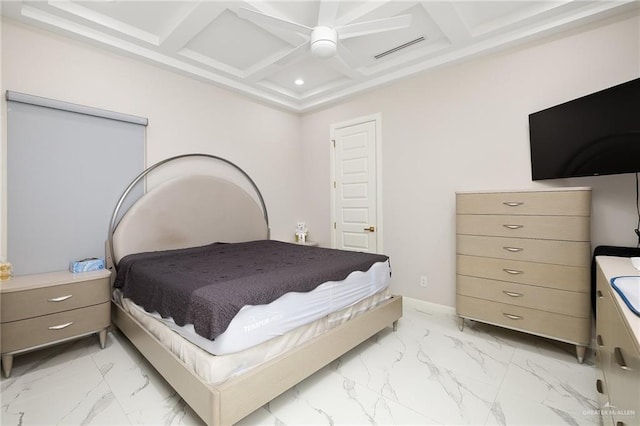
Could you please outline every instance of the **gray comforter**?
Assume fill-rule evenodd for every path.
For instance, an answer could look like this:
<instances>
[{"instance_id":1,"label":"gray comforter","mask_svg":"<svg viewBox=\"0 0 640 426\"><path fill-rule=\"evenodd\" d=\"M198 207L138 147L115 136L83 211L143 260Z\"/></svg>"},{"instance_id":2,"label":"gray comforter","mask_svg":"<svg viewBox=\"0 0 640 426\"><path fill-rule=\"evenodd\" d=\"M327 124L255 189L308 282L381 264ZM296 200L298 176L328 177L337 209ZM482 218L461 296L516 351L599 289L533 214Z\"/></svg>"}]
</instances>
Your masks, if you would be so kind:
<instances>
[{"instance_id":1,"label":"gray comforter","mask_svg":"<svg viewBox=\"0 0 640 426\"><path fill-rule=\"evenodd\" d=\"M388 256L306 246L269 240L233 244L216 243L200 247L129 255L120 261L114 286L122 289L125 297L129 298L149 312L157 311L163 318L171 317L180 327L191 322L198 334L212 340L224 332L236 313L245 305L267 304L289 292L308 292L327 281L341 281L354 271L367 271L374 263L388 260Z\"/></svg>"}]
</instances>

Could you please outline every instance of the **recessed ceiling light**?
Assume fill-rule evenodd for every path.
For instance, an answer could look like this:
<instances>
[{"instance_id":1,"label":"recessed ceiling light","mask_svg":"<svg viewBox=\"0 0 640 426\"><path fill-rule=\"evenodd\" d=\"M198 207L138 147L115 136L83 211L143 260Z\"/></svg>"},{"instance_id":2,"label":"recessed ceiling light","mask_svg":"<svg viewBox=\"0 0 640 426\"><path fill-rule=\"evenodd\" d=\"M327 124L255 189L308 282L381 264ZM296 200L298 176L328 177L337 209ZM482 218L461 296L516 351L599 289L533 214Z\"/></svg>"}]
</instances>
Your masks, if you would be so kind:
<instances>
[{"instance_id":1,"label":"recessed ceiling light","mask_svg":"<svg viewBox=\"0 0 640 426\"><path fill-rule=\"evenodd\" d=\"M305 85L304 84L304 80L300 78L299 78L294 81L294 83L299 86Z\"/></svg>"}]
</instances>

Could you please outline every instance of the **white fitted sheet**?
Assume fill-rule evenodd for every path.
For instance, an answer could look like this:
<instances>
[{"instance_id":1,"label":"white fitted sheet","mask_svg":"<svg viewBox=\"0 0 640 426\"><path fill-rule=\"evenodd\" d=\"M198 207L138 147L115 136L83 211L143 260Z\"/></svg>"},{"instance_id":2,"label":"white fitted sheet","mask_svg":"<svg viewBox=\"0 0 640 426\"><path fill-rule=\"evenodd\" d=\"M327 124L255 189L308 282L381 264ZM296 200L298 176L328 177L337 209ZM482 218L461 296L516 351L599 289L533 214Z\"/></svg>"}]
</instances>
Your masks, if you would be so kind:
<instances>
[{"instance_id":1,"label":"white fitted sheet","mask_svg":"<svg viewBox=\"0 0 640 426\"><path fill-rule=\"evenodd\" d=\"M133 303L128 299L122 299L120 305L127 311L192 371L207 383L212 385L221 383L230 378L240 375L313 338L335 327L348 321L391 297L389 287L348 307L347 307L257 345L239 352L225 355L213 355L187 340L168 327L162 322L140 309L132 309Z\"/></svg>"},{"instance_id":2,"label":"white fitted sheet","mask_svg":"<svg viewBox=\"0 0 640 426\"><path fill-rule=\"evenodd\" d=\"M388 287L390 279L390 270L389 261L375 263L368 271L355 271L349 274L345 280L325 282L310 292L300 293L294 292L288 293L269 304L252 306L244 306L232 320L225 332L212 341L197 334L192 323L181 327L175 323L172 318L163 318L156 312L148 313L140 306L127 299L126 303L129 310L152 316L191 342L213 355L224 355L241 351L287 333L289 331L345 308Z\"/></svg>"}]
</instances>

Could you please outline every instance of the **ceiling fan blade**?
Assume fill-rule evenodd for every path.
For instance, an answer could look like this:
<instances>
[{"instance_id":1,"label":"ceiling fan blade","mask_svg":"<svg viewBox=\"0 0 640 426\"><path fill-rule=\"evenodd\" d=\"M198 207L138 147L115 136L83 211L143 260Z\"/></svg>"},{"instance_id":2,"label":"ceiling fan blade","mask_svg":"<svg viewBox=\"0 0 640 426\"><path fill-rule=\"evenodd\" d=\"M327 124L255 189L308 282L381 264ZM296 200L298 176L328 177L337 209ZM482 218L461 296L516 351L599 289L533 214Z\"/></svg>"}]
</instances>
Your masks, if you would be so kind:
<instances>
[{"instance_id":1,"label":"ceiling fan blade","mask_svg":"<svg viewBox=\"0 0 640 426\"><path fill-rule=\"evenodd\" d=\"M339 3L337 0L321 0L320 4L318 16L318 26L334 27L334 26L338 11Z\"/></svg>"},{"instance_id":2,"label":"ceiling fan blade","mask_svg":"<svg viewBox=\"0 0 640 426\"><path fill-rule=\"evenodd\" d=\"M289 51L283 54L270 56L249 69L247 75L247 79L254 82L264 79L285 67L304 59L305 55L309 53L309 42L305 42Z\"/></svg>"},{"instance_id":3,"label":"ceiling fan blade","mask_svg":"<svg viewBox=\"0 0 640 426\"><path fill-rule=\"evenodd\" d=\"M285 66L290 64L294 62L298 59L302 57L309 52L309 42L305 42L282 56L275 60L274 63L281 66Z\"/></svg>"},{"instance_id":4,"label":"ceiling fan blade","mask_svg":"<svg viewBox=\"0 0 640 426\"><path fill-rule=\"evenodd\" d=\"M337 71L347 76L352 79L358 79L362 77L362 73L357 70L357 64L350 51L343 46L344 45L339 44L337 54L329 59L327 62L329 65Z\"/></svg>"},{"instance_id":5,"label":"ceiling fan blade","mask_svg":"<svg viewBox=\"0 0 640 426\"><path fill-rule=\"evenodd\" d=\"M238 16L243 19L249 20L259 25L269 25L278 27L306 35L310 35L313 29L304 25L293 22L280 18L249 9L243 8L238 8Z\"/></svg>"},{"instance_id":6,"label":"ceiling fan blade","mask_svg":"<svg viewBox=\"0 0 640 426\"><path fill-rule=\"evenodd\" d=\"M402 15L394 17L351 24L336 28L340 40L371 34L400 29L407 28L411 25L412 15Z\"/></svg>"},{"instance_id":7,"label":"ceiling fan blade","mask_svg":"<svg viewBox=\"0 0 640 426\"><path fill-rule=\"evenodd\" d=\"M337 50L337 56L339 56L340 60L344 62L349 68L354 69L358 68L360 65L358 59L354 55L350 49L346 47L343 43L338 43Z\"/></svg>"}]
</instances>

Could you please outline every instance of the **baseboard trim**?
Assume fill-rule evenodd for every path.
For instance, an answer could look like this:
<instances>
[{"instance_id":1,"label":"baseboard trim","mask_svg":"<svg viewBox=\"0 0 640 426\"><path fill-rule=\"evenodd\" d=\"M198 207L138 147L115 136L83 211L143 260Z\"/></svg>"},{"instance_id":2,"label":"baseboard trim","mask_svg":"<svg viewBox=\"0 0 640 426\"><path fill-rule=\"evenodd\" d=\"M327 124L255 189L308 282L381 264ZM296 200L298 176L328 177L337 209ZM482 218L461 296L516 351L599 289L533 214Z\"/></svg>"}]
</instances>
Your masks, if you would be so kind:
<instances>
[{"instance_id":1,"label":"baseboard trim","mask_svg":"<svg viewBox=\"0 0 640 426\"><path fill-rule=\"evenodd\" d=\"M436 312L446 314L451 314L455 315L456 311L455 307L444 305L439 304L409 297L403 296L403 302L404 306L409 307L420 309L428 310L432 312Z\"/></svg>"}]
</instances>

